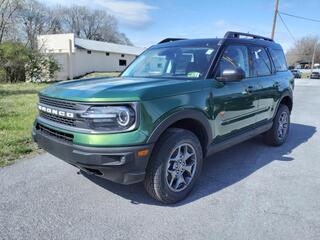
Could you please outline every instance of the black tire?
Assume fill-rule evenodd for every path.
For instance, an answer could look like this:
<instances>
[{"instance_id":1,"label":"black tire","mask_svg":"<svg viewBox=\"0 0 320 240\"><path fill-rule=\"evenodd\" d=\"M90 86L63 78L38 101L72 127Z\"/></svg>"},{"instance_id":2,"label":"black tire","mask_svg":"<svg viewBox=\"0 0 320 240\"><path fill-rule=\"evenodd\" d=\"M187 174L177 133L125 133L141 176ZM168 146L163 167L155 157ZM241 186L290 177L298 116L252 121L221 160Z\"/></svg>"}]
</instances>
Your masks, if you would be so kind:
<instances>
[{"instance_id":1,"label":"black tire","mask_svg":"<svg viewBox=\"0 0 320 240\"><path fill-rule=\"evenodd\" d=\"M273 146L279 146L283 144L286 140L289 132L290 124L290 113L289 108L285 105L281 104L278 109L277 113L273 121L273 124L272 128L267 131L264 135L264 137L266 144ZM282 137L279 136L278 131L281 125L279 120L283 114L286 114L287 118L287 128L285 132Z\"/></svg>"},{"instance_id":2,"label":"black tire","mask_svg":"<svg viewBox=\"0 0 320 240\"><path fill-rule=\"evenodd\" d=\"M157 200L167 204L171 204L179 201L185 198L190 193L201 173L203 158L202 148L199 140L195 134L187 130L176 128L170 128L164 133L156 144L146 170L146 175L144 183L146 191L148 192L150 196ZM189 183L185 185L185 188L178 192L170 190L170 185L168 182L167 171L169 159L175 151L175 149L184 144L188 146L192 146L192 150L194 150L196 159L196 163L193 168L193 177L191 177ZM181 185L176 182L176 185Z\"/></svg>"}]
</instances>

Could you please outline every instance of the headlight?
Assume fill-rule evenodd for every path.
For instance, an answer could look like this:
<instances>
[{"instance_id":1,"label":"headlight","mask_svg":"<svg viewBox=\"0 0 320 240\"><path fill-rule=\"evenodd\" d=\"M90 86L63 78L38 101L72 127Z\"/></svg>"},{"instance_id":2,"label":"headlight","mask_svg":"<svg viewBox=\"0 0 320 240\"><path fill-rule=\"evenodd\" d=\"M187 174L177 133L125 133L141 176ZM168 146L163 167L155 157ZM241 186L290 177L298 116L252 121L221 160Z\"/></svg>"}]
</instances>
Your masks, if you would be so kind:
<instances>
[{"instance_id":1,"label":"headlight","mask_svg":"<svg viewBox=\"0 0 320 240\"><path fill-rule=\"evenodd\" d=\"M86 112L81 114L81 117L87 119L91 128L95 130L108 131L121 131L131 129L134 125L136 121L136 115L135 111L132 107L128 106L91 106Z\"/></svg>"}]
</instances>

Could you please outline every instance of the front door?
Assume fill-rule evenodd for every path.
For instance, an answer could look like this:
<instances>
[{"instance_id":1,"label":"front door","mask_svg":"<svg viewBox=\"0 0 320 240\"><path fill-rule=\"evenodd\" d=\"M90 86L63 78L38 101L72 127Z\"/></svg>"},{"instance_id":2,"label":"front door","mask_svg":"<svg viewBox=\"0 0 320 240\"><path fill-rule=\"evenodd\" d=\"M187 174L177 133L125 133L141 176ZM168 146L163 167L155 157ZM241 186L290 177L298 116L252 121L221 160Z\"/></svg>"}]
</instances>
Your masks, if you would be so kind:
<instances>
[{"instance_id":1,"label":"front door","mask_svg":"<svg viewBox=\"0 0 320 240\"><path fill-rule=\"evenodd\" d=\"M255 79L250 78L251 73L249 57L249 51L247 47L243 45L229 45L224 50L220 61L216 69L215 80L212 81L212 97L214 125L214 134L217 139L230 135L235 134L238 132L255 124L256 120L257 104L257 96L258 84ZM246 74L246 77L240 81L228 82L222 82L218 80L224 70L230 70L236 68L242 68Z\"/></svg>"}]
</instances>

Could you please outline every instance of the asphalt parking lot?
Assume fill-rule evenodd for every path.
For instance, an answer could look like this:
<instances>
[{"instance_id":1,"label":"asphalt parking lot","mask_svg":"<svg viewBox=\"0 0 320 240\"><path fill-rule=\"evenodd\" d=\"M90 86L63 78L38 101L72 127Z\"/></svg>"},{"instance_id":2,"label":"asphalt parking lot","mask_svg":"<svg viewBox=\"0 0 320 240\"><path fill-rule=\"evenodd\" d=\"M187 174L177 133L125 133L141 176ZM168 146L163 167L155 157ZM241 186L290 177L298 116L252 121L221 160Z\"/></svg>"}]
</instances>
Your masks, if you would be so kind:
<instances>
[{"instance_id":1,"label":"asphalt parking lot","mask_svg":"<svg viewBox=\"0 0 320 240\"><path fill-rule=\"evenodd\" d=\"M122 186L91 176L77 175L77 169L48 154L44 154L31 159L20 161L11 166L0 169L0 239L153 239L320 239L320 80L303 80L297 80L294 96L294 107L289 138L286 144L277 148L264 145L260 136L212 156L205 163L200 183L187 199L175 205L167 206L160 204L149 197L141 184Z\"/></svg>"}]
</instances>

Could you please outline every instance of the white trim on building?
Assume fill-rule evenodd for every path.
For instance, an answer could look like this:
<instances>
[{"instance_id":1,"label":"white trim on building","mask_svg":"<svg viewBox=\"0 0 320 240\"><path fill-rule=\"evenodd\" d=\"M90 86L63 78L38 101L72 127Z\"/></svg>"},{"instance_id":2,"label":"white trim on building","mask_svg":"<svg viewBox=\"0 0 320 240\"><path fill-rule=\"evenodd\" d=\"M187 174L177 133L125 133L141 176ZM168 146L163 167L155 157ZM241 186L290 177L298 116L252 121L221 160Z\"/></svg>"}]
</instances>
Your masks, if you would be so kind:
<instances>
[{"instance_id":1,"label":"white trim on building","mask_svg":"<svg viewBox=\"0 0 320 240\"><path fill-rule=\"evenodd\" d=\"M137 47L104 42L84 39L76 38L73 33L67 34L60 34L42 35L38 36L38 45L40 50L51 55L56 59L60 66L61 70L56 74L56 78L60 80L72 79L79 76L92 72L115 71L122 71L139 55L144 51L144 48Z\"/></svg>"}]
</instances>

